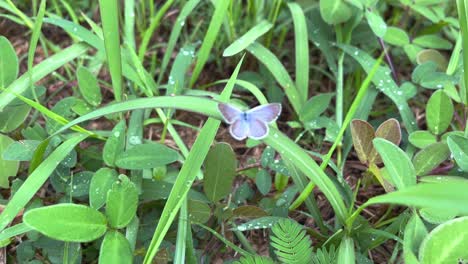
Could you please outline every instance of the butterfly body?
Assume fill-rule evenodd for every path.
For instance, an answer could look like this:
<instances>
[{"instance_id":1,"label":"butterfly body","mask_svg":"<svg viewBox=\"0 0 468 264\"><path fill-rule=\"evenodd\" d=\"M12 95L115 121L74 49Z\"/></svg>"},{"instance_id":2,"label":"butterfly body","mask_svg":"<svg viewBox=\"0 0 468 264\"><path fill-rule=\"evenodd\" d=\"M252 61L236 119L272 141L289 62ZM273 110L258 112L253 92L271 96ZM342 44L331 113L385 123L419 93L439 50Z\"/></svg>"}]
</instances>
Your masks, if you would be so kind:
<instances>
[{"instance_id":1,"label":"butterfly body","mask_svg":"<svg viewBox=\"0 0 468 264\"><path fill-rule=\"evenodd\" d=\"M248 137L254 139L259 140L264 138L268 135L269 129L268 124L275 121L280 114L281 110L281 104L276 103L261 105L247 111L243 111L231 105L222 103L218 104L218 108L226 123L230 124L229 131L234 138L238 140L242 140Z\"/></svg>"}]
</instances>

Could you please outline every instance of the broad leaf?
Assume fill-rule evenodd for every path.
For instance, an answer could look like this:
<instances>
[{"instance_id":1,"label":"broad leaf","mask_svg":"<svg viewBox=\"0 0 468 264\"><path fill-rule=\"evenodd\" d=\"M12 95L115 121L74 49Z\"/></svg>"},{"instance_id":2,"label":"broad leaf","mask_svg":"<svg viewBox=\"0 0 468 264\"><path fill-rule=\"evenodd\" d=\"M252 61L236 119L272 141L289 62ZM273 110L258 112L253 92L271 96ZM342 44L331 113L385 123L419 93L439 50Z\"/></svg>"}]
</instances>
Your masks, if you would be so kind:
<instances>
[{"instance_id":1,"label":"broad leaf","mask_svg":"<svg viewBox=\"0 0 468 264\"><path fill-rule=\"evenodd\" d=\"M125 145L125 133L126 129L125 120L121 120L113 129L111 134L106 141L103 150L103 159L105 163L109 166L115 166L115 161L118 156L124 151Z\"/></svg>"},{"instance_id":2,"label":"broad leaf","mask_svg":"<svg viewBox=\"0 0 468 264\"><path fill-rule=\"evenodd\" d=\"M107 222L105 216L98 211L87 206L74 204L57 204L59 205L54 205L30 210L26 212L23 218L24 223L36 230L47 236L58 240L70 242L87 242L92 241L102 236L107 231Z\"/></svg>"},{"instance_id":3,"label":"broad leaf","mask_svg":"<svg viewBox=\"0 0 468 264\"><path fill-rule=\"evenodd\" d=\"M106 213L110 226L114 228L122 228L129 224L131 220L135 217L136 212L138 203L138 191L134 183L129 180L124 174L119 176L120 181L116 182L112 185L112 189L108 192L107 196L106 205Z\"/></svg>"},{"instance_id":4,"label":"broad leaf","mask_svg":"<svg viewBox=\"0 0 468 264\"><path fill-rule=\"evenodd\" d=\"M449 149L446 143L439 142L430 145L426 147L420 151L414 156L413 160L413 164L417 175L420 176L425 175L429 173L447 159L450 153Z\"/></svg>"},{"instance_id":5,"label":"broad leaf","mask_svg":"<svg viewBox=\"0 0 468 264\"><path fill-rule=\"evenodd\" d=\"M131 148L117 156L115 163L117 167L127 169L149 169L168 164L172 163L178 159L178 154L176 151L158 143L147 143L135 145Z\"/></svg>"},{"instance_id":6,"label":"broad leaf","mask_svg":"<svg viewBox=\"0 0 468 264\"><path fill-rule=\"evenodd\" d=\"M447 130L453 117L454 111L454 107L451 99L447 96L443 90L439 90L433 93L426 106L426 119L428 128L435 134L439 135Z\"/></svg>"},{"instance_id":7,"label":"broad leaf","mask_svg":"<svg viewBox=\"0 0 468 264\"><path fill-rule=\"evenodd\" d=\"M112 230L107 232L101 245L99 257L99 263L106 264L125 264L133 262L133 253L129 242L123 234L116 230Z\"/></svg>"},{"instance_id":8,"label":"broad leaf","mask_svg":"<svg viewBox=\"0 0 468 264\"><path fill-rule=\"evenodd\" d=\"M19 168L19 161L4 160L2 156L0 156L0 187L7 188L9 187L9 182L8 177L12 176L16 176L17 173ZM7 136L0 134L0 154L4 153L10 145L14 143L12 139Z\"/></svg>"},{"instance_id":9,"label":"broad leaf","mask_svg":"<svg viewBox=\"0 0 468 264\"><path fill-rule=\"evenodd\" d=\"M399 148L391 142L387 140L379 138L375 138L373 142L376 149L380 155L384 163L393 184L400 190L412 185L416 185L416 173L412 163L407 155Z\"/></svg>"},{"instance_id":10,"label":"broad leaf","mask_svg":"<svg viewBox=\"0 0 468 264\"><path fill-rule=\"evenodd\" d=\"M463 171L467 172L468 170L468 139L460 136L454 135L452 135L447 138L447 142L454 159L455 159L458 165Z\"/></svg>"},{"instance_id":11,"label":"broad leaf","mask_svg":"<svg viewBox=\"0 0 468 264\"><path fill-rule=\"evenodd\" d=\"M357 153L359 159L363 164L367 164L370 160L370 156L373 149L372 141L375 137L375 133L373 128L367 121L361 120L356 119L351 122L351 133L354 147Z\"/></svg>"},{"instance_id":12,"label":"broad leaf","mask_svg":"<svg viewBox=\"0 0 468 264\"><path fill-rule=\"evenodd\" d=\"M410 134L408 139L410 143L419 148L423 148L437 142L437 137L433 134L428 131L422 130L420 131L416 131Z\"/></svg>"},{"instance_id":13,"label":"broad leaf","mask_svg":"<svg viewBox=\"0 0 468 264\"><path fill-rule=\"evenodd\" d=\"M100 105L102 98L97 78L86 68L80 66L77 70L77 77L79 89L81 94L86 101L90 104L94 106Z\"/></svg>"},{"instance_id":14,"label":"broad leaf","mask_svg":"<svg viewBox=\"0 0 468 264\"><path fill-rule=\"evenodd\" d=\"M118 176L116 171L112 169L106 168L101 168L94 174L91 180L89 194L90 206L95 209L98 209L104 205L106 201L108 192L112 187L113 184L118 180Z\"/></svg>"},{"instance_id":15,"label":"broad leaf","mask_svg":"<svg viewBox=\"0 0 468 264\"><path fill-rule=\"evenodd\" d=\"M230 145L226 143L218 143L211 148L205 160L205 173L203 185L205 194L211 201L216 202L228 195L231 191L232 186L236 171L236 160L235 155Z\"/></svg>"}]
</instances>

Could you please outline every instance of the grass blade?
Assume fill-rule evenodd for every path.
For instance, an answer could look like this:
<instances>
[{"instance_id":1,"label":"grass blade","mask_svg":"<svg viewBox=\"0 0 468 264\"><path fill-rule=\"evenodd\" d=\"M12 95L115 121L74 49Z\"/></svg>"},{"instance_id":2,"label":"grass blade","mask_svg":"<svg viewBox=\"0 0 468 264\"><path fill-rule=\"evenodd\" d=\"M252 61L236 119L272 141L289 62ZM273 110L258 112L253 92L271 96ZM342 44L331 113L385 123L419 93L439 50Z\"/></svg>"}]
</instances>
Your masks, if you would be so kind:
<instances>
[{"instance_id":1,"label":"grass blade","mask_svg":"<svg viewBox=\"0 0 468 264\"><path fill-rule=\"evenodd\" d=\"M215 9L204 39L200 48L198 52L198 56L196 64L193 71L189 87L193 87L194 84L197 80L209 56L212 47L215 41L221 26L224 19L231 0L227 0L223 1L216 1Z\"/></svg>"},{"instance_id":2,"label":"grass blade","mask_svg":"<svg viewBox=\"0 0 468 264\"><path fill-rule=\"evenodd\" d=\"M252 28L226 48L223 53L223 57L228 57L237 54L245 49L263 35L271 29L273 25L269 22L265 20L264 20Z\"/></svg>"},{"instance_id":3,"label":"grass blade","mask_svg":"<svg viewBox=\"0 0 468 264\"><path fill-rule=\"evenodd\" d=\"M250 53L256 57L272 74L275 78L278 83L282 86L295 112L299 113L302 107L304 100L297 90L294 83L291 78L285 67L281 63L279 59L270 51L262 45L254 41L247 49Z\"/></svg>"},{"instance_id":4,"label":"grass blade","mask_svg":"<svg viewBox=\"0 0 468 264\"><path fill-rule=\"evenodd\" d=\"M30 231L33 230L32 228L23 223L20 223L6 229L0 232L0 241L3 241L25 233Z\"/></svg>"},{"instance_id":5,"label":"grass blade","mask_svg":"<svg viewBox=\"0 0 468 264\"><path fill-rule=\"evenodd\" d=\"M309 55L308 38L308 34L307 25L304 13L302 9L299 4L295 3L288 3L289 8L293 19L294 28L295 44L295 49L296 53L295 56L296 64L295 62L296 70L296 86L298 91L301 95L304 102L308 99L309 75Z\"/></svg>"},{"instance_id":6,"label":"grass blade","mask_svg":"<svg viewBox=\"0 0 468 264\"><path fill-rule=\"evenodd\" d=\"M64 142L43 161L36 169L33 173L28 176L26 180L10 200L3 211L0 215L0 230L4 230L11 222L33 197L37 191L38 191L58 165L60 161L62 161L74 147L82 141L87 138L88 135L78 135L72 137Z\"/></svg>"},{"instance_id":7,"label":"grass blade","mask_svg":"<svg viewBox=\"0 0 468 264\"><path fill-rule=\"evenodd\" d=\"M100 11L104 36L104 40L106 53L114 92L114 96L117 101L121 101L123 96L121 55L120 46L119 19L118 1L114 0L100 0Z\"/></svg>"}]
</instances>

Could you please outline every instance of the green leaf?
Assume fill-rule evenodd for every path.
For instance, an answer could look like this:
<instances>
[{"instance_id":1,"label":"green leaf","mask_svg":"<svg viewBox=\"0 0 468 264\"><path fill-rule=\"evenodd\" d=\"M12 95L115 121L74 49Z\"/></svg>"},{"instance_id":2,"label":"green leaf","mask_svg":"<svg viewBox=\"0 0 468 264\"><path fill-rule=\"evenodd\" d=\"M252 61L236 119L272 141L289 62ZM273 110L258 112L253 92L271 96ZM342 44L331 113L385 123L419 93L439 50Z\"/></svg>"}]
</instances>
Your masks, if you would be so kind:
<instances>
[{"instance_id":1,"label":"green leaf","mask_svg":"<svg viewBox=\"0 0 468 264\"><path fill-rule=\"evenodd\" d=\"M89 198L90 202L90 206L95 209L99 209L105 204L109 190L111 190L112 186L118 179L118 175L116 171L112 169L106 168L102 168L95 172L95 173L91 180L90 185Z\"/></svg>"},{"instance_id":2,"label":"green leaf","mask_svg":"<svg viewBox=\"0 0 468 264\"><path fill-rule=\"evenodd\" d=\"M432 224L440 224L455 218L458 214L459 213L455 210L450 210L452 209L448 208L445 210L441 210L430 208L421 208L419 211L420 215L424 218L425 221Z\"/></svg>"},{"instance_id":3,"label":"green leaf","mask_svg":"<svg viewBox=\"0 0 468 264\"><path fill-rule=\"evenodd\" d=\"M432 94L426 106L426 120L428 128L430 129L433 134L439 135L446 131L449 126L454 114L454 107L451 99L447 96L443 90L438 90Z\"/></svg>"},{"instance_id":4,"label":"green leaf","mask_svg":"<svg viewBox=\"0 0 468 264\"><path fill-rule=\"evenodd\" d=\"M204 202L193 200L189 200L188 203L188 209L189 215L191 220L200 223L206 223L209 219L211 215L211 208Z\"/></svg>"},{"instance_id":5,"label":"green leaf","mask_svg":"<svg viewBox=\"0 0 468 264\"><path fill-rule=\"evenodd\" d=\"M205 172L203 185L204 191L207 196L211 201L216 202L228 195L231 191L234 178L236 174L236 157L230 145L226 143L218 143L211 148L205 160Z\"/></svg>"},{"instance_id":6,"label":"green leaf","mask_svg":"<svg viewBox=\"0 0 468 264\"><path fill-rule=\"evenodd\" d=\"M14 49L10 42L4 36L0 36L0 88L5 88L9 86L17 77L19 70L18 58Z\"/></svg>"},{"instance_id":7,"label":"green leaf","mask_svg":"<svg viewBox=\"0 0 468 264\"><path fill-rule=\"evenodd\" d=\"M419 251L420 245L425 237L426 237L428 233L426 228L423 222L417 214L413 214L406 226L404 230L403 256L404 256L405 263L411 264L415 264L419 263L416 256L417 256Z\"/></svg>"},{"instance_id":8,"label":"green leaf","mask_svg":"<svg viewBox=\"0 0 468 264\"><path fill-rule=\"evenodd\" d=\"M447 69L448 64L447 60L444 55L442 55L439 51L432 49L426 49L421 51L417 54L416 61L417 63L421 65L427 62L433 62L437 64L439 70L444 71ZM422 84L428 82L426 79ZM430 77L428 76L424 76L425 78Z\"/></svg>"},{"instance_id":9,"label":"green leaf","mask_svg":"<svg viewBox=\"0 0 468 264\"><path fill-rule=\"evenodd\" d=\"M266 20L262 20L261 22L256 25L235 41L224 50L223 55L225 57L233 56L234 55L242 51L255 41L257 39L263 35L271 29L273 25L271 23Z\"/></svg>"},{"instance_id":10,"label":"green leaf","mask_svg":"<svg viewBox=\"0 0 468 264\"><path fill-rule=\"evenodd\" d=\"M366 18L369 25L371 29L377 37L382 38L385 36L387 30L387 26L385 22L379 14L372 11L370 11L366 10L365 15Z\"/></svg>"},{"instance_id":11,"label":"green leaf","mask_svg":"<svg viewBox=\"0 0 468 264\"><path fill-rule=\"evenodd\" d=\"M411 206L421 208L431 208L437 210L445 210L449 208L456 210L460 214L468 214L468 204L464 201L468 201L468 192L466 192L468 185L468 180L456 179L458 180L446 181L438 183L420 183L414 186L407 187L407 188L372 198L365 204L368 205L383 203L402 204L400 205Z\"/></svg>"},{"instance_id":12,"label":"green leaf","mask_svg":"<svg viewBox=\"0 0 468 264\"><path fill-rule=\"evenodd\" d=\"M425 48L442 49L451 50L453 45L448 41L436 35L424 35L419 37L418 37L413 40L413 43L423 47Z\"/></svg>"},{"instance_id":13,"label":"green leaf","mask_svg":"<svg viewBox=\"0 0 468 264\"><path fill-rule=\"evenodd\" d=\"M107 195L106 206L106 213L110 226L114 228L122 228L128 225L135 216L138 204L138 192L137 188L134 183L129 180L126 176L122 174L118 177L120 181L112 183L112 189L108 191Z\"/></svg>"},{"instance_id":14,"label":"green leaf","mask_svg":"<svg viewBox=\"0 0 468 264\"><path fill-rule=\"evenodd\" d=\"M441 263L439 264L448 263L460 263L460 260L468 260L468 252L465 247L468 243L468 217L462 217L447 222L439 226L432 230L422 243L419 256L422 263Z\"/></svg>"},{"instance_id":15,"label":"green leaf","mask_svg":"<svg viewBox=\"0 0 468 264\"><path fill-rule=\"evenodd\" d=\"M275 254L282 263L312 263L312 241L301 225L294 221L289 219L281 219L271 228L272 234L270 237L271 245L275 250Z\"/></svg>"},{"instance_id":16,"label":"green leaf","mask_svg":"<svg viewBox=\"0 0 468 264\"><path fill-rule=\"evenodd\" d=\"M437 140L436 136L428 131L422 130L418 131L416 131L410 134L408 139L410 143L419 148L423 148L429 145L437 142Z\"/></svg>"},{"instance_id":17,"label":"green leaf","mask_svg":"<svg viewBox=\"0 0 468 264\"><path fill-rule=\"evenodd\" d=\"M375 133L373 127L367 122L363 120L356 119L351 122L350 128L351 126L351 133L354 147L361 163L366 164L370 161L370 155L373 149L372 141L375 137Z\"/></svg>"},{"instance_id":18,"label":"green leaf","mask_svg":"<svg viewBox=\"0 0 468 264\"><path fill-rule=\"evenodd\" d=\"M457 164L463 171L468 172L468 139L460 136L454 135L452 135L447 138L447 142L454 159L456 160Z\"/></svg>"},{"instance_id":19,"label":"green leaf","mask_svg":"<svg viewBox=\"0 0 468 264\"><path fill-rule=\"evenodd\" d=\"M127 169L149 169L168 164L172 163L178 159L178 153L174 150L169 148L164 145L157 143L146 143L136 145L117 156L117 158L115 162L117 167Z\"/></svg>"},{"instance_id":20,"label":"green leaf","mask_svg":"<svg viewBox=\"0 0 468 264\"><path fill-rule=\"evenodd\" d=\"M271 188L272 183L272 179L270 174L266 170L262 169L257 172L255 180L256 185L260 192L264 195L268 194Z\"/></svg>"},{"instance_id":21,"label":"green leaf","mask_svg":"<svg viewBox=\"0 0 468 264\"><path fill-rule=\"evenodd\" d=\"M320 0L320 12L324 21L328 23L329 24L337 24L342 23L346 21L351 17L352 13L350 8L341 0Z\"/></svg>"},{"instance_id":22,"label":"green leaf","mask_svg":"<svg viewBox=\"0 0 468 264\"><path fill-rule=\"evenodd\" d=\"M90 183L93 176L93 172L87 171L81 171L81 172L74 174L72 178L71 176L66 190L67 194L69 194L73 197L81 197L88 196L90 187Z\"/></svg>"},{"instance_id":23,"label":"green leaf","mask_svg":"<svg viewBox=\"0 0 468 264\"><path fill-rule=\"evenodd\" d=\"M5 160L1 155L0 160L0 187L4 188L8 188L9 186L9 182L8 177L12 176L16 176L17 173L19 168L19 162L17 161ZM8 149L10 145L14 143L14 141L6 135L0 134L0 154L3 154Z\"/></svg>"},{"instance_id":24,"label":"green leaf","mask_svg":"<svg viewBox=\"0 0 468 264\"><path fill-rule=\"evenodd\" d=\"M125 264L133 262L133 253L128 240L119 231L115 230L111 230L106 233L101 245L99 257L99 263L106 264Z\"/></svg>"},{"instance_id":25,"label":"green leaf","mask_svg":"<svg viewBox=\"0 0 468 264\"><path fill-rule=\"evenodd\" d=\"M420 176L425 175L432 171L432 170L438 166L449 157L450 153L449 149L446 143L438 142L439 143L434 143L426 147L420 151L414 156L413 160L413 164L416 171L416 175Z\"/></svg>"},{"instance_id":26,"label":"green leaf","mask_svg":"<svg viewBox=\"0 0 468 264\"><path fill-rule=\"evenodd\" d=\"M26 212L23 217L23 221L29 226L47 236L58 240L70 242L90 242L100 237L105 233L107 229L105 216L98 211L87 206L74 204L59 204L50 206L33 209Z\"/></svg>"},{"instance_id":27,"label":"green leaf","mask_svg":"<svg viewBox=\"0 0 468 264\"><path fill-rule=\"evenodd\" d=\"M263 229L270 228L274 225L279 221L285 218L281 217L271 216L264 216L266 217L261 217L247 222L237 226L233 228L233 230L242 231L246 231L258 229Z\"/></svg>"},{"instance_id":28,"label":"green leaf","mask_svg":"<svg viewBox=\"0 0 468 264\"><path fill-rule=\"evenodd\" d=\"M416 184L416 173L412 163L406 153L404 152L390 141L381 138L377 138L373 140L374 146L380 155L384 163L390 177L394 185L400 190Z\"/></svg>"},{"instance_id":29,"label":"green leaf","mask_svg":"<svg viewBox=\"0 0 468 264\"><path fill-rule=\"evenodd\" d=\"M401 46L401 47L406 45L410 43L409 37L407 33L403 30L399 28L389 26L391 27L388 27L385 34L383 38L385 42L386 42L392 45Z\"/></svg>"},{"instance_id":30,"label":"green leaf","mask_svg":"<svg viewBox=\"0 0 468 264\"><path fill-rule=\"evenodd\" d=\"M79 67L77 70L77 77L79 89L81 94L86 101L90 104L94 106L100 105L102 98L97 78L85 67Z\"/></svg>"},{"instance_id":31,"label":"green leaf","mask_svg":"<svg viewBox=\"0 0 468 264\"><path fill-rule=\"evenodd\" d=\"M124 119L114 126L111 134L106 141L103 150L103 159L107 166L115 166L115 161L120 154L124 151L125 145L125 137L126 125Z\"/></svg>"},{"instance_id":32,"label":"green leaf","mask_svg":"<svg viewBox=\"0 0 468 264\"><path fill-rule=\"evenodd\" d=\"M301 110L300 113L300 118L303 123L308 122L318 117L330 106L330 102L334 95L333 93L323 93L313 97L309 99Z\"/></svg>"}]
</instances>

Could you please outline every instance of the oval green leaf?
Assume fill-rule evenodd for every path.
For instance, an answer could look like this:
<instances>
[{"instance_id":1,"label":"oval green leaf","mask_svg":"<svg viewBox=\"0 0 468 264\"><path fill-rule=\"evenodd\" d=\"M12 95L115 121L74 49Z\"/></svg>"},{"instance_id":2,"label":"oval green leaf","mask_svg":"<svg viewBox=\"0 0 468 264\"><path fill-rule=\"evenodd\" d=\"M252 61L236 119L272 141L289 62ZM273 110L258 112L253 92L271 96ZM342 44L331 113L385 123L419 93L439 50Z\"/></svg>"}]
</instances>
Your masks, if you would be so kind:
<instances>
[{"instance_id":1,"label":"oval green leaf","mask_svg":"<svg viewBox=\"0 0 468 264\"><path fill-rule=\"evenodd\" d=\"M428 131L420 130L421 131L416 131L410 134L408 139L410 143L419 148L423 148L429 145L437 142L437 140L436 136Z\"/></svg>"},{"instance_id":2,"label":"oval green leaf","mask_svg":"<svg viewBox=\"0 0 468 264\"><path fill-rule=\"evenodd\" d=\"M138 192L137 188L134 183L129 180L124 174L119 176L120 181L113 184L111 190L107 193L106 208L106 213L110 226L114 228L122 228L129 224L135 216L137 208L138 202Z\"/></svg>"},{"instance_id":3,"label":"oval green leaf","mask_svg":"<svg viewBox=\"0 0 468 264\"><path fill-rule=\"evenodd\" d=\"M90 187L89 195L90 205L92 208L97 209L101 208L105 204L107 197L108 191L111 190L112 186L118 179L118 175L116 171L112 169L106 168L102 168L96 171L91 180Z\"/></svg>"},{"instance_id":4,"label":"oval green leaf","mask_svg":"<svg viewBox=\"0 0 468 264\"><path fill-rule=\"evenodd\" d=\"M407 33L403 30L399 28L395 27L388 27L384 36L384 41L392 45L399 46L404 46L408 44L409 44L409 37Z\"/></svg>"},{"instance_id":5,"label":"oval green leaf","mask_svg":"<svg viewBox=\"0 0 468 264\"><path fill-rule=\"evenodd\" d=\"M116 166L120 168L137 170L140 169L149 169L168 164L175 162L178 158L178 153L174 150L169 148L164 145L157 143L146 143L144 144L134 145L132 148L120 154L117 158L115 162Z\"/></svg>"},{"instance_id":6,"label":"oval green leaf","mask_svg":"<svg viewBox=\"0 0 468 264\"><path fill-rule=\"evenodd\" d=\"M453 117L454 111L454 107L451 99L447 96L443 90L439 90L434 92L427 104L426 109L426 119L428 128L435 134L439 135L444 132L448 128Z\"/></svg>"},{"instance_id":7,"label":"oval green leaf","mask_svg":"<svg viewBox=\"0 0 468 264\"><path fill-rule=\"evenodd\" d=\"M374 146L381 157L383 161L393 183L396 187L400 190L412 185L416 184L416 173L412 163L407 155L398 147L391 142L387 140L381 138L377 138L373 140Z\"/></svg>"},{"instance_id":8,"label":"oval green leaf","mask_svg":"<svg viewBox=\"0 0 468 264\"><path fill-rule=\"evenodd\" d=\"M9 186L9 182L8 178L11 176L16 176L17 173L19 168L19 161L4 160L2 156L0 156L0 187L4 188L8 188ZM0 134L0 154L4 153L4 152L10 145L14 143L14 141L6 135Z\"/></svg>"},{"instance_id":9,"label":"oval green leaf","mask_svg":"<svg viewBox=\"0 0 468 264\"><path fill-rule=\"evenodd\" d=\"M107 230L107 225L106 217L98 211L87 206L74 204L59 204L55 205L33 209L25 213L23 220L27 225L45 235L58 240L70 242L87 242L92 241L102 236Z\"/></svg>"},{"instance_id":10,"label":"oval green leaf","mask_svg":"<svg viewBox=\"0 0 468 264\"><path fill-rule=\"evenodd\" d=\"M205 172L203 185L205 194L211 201L216 202L228 195L230 193L236 172L236 160L235 155L230 145L226 143L220 143L213 146L208 153L205 162Z\"/></svg>"},{"instance_id":11,"label":"oval green leaf","mask_svg":"<svg viewBox=\"0 0 468 264\"><path fill-rule=\"evenodd\" d=\"M351 121L351 133L354 147L361 163L366 164L370 161L370 155L373 149L372 141L375 136L375 132L373 127L367 122L363 120L356 119Z\"/></svg>"},{"instance_id":12,"label":"oval green leaf","mask_svg":"<svg viewBox=\"0 0 468 264\"><path fill-rule=\"evenodd\" d=\"M115 161L120 154L124 151L125 145L125 137L126 125L124 119L114 126L111 134L106 141L103 150L103 159L107 166L115 166Z\"/></svg>"},{"instance_id":13,"label":"oval green leaf","mask_svg":"<svg viewBox=\"0 0 468 264\"><path fill-rule=\"evenodd\" d=\"M440 264L449 263L460 263L460 260L468 260L468 252L467 248L468 240L468 217L462 217L447 222L435 228L426 238L422 243L419 256L422 263Z\"/></svg>"},{"instance_id":14,"label":"oval green leaf","mask_svg":"<svg viewBox=\"0 0 468 264\"><path fill-rule=\"evenodd\" d=\"M112 231L107 232L101 245L99 257L99 263L104 264L125 264L133 262L133 255L132 250L128 241L121 233L115 230L110 230Z\"/></svg>"},{"instance_id":15,"label":"oval green leaf","mask_svg":"<svg viewBox=\"0 0 468 264\"><path fill-rule=\"evenodd\" d=\"M79 67L77 71L77 77L79 89L81 94L86 101L90 104L94 106L99 106L102 100L102 97L100 89L97 78L85 67Z\"/></svg>"},{"instance_id":16,"label":"oval green leaf","mask_svg":"<svg viewBox=\"0 0 468 264\"><path fill-rule=\"evenodd\" d=\"M387 26L385 22L380 15L371 11L365 11L365 16L369 25L371 29L377 37L382 38L385 36L387 30Z\"/></svg>"},{"instance_id":17,"label":"oval green leaf","mask_svg":"<svg viewBox=\"0 0 468 264\"><path fill-rule=\"evenodd\" d=\"M458 165L463 171L468 172L468 140L467 138L456 135L452 135L447 138L447 142L450 150L452 154Z\"/></svg>"},{"instance_id":18,"label":"oval green leaf","mask_svg":"<svg viewBox=\"0 0 468 264\"><path fill-rule=\"evenodd\" d=\"M414 156L413 160L413 164L416 171L416 175L421 176L426 175L448 158L450 152L448 147L446 143L439 142L430 145L426 147L420 151Z\"/></svg>"}]
</instances>

